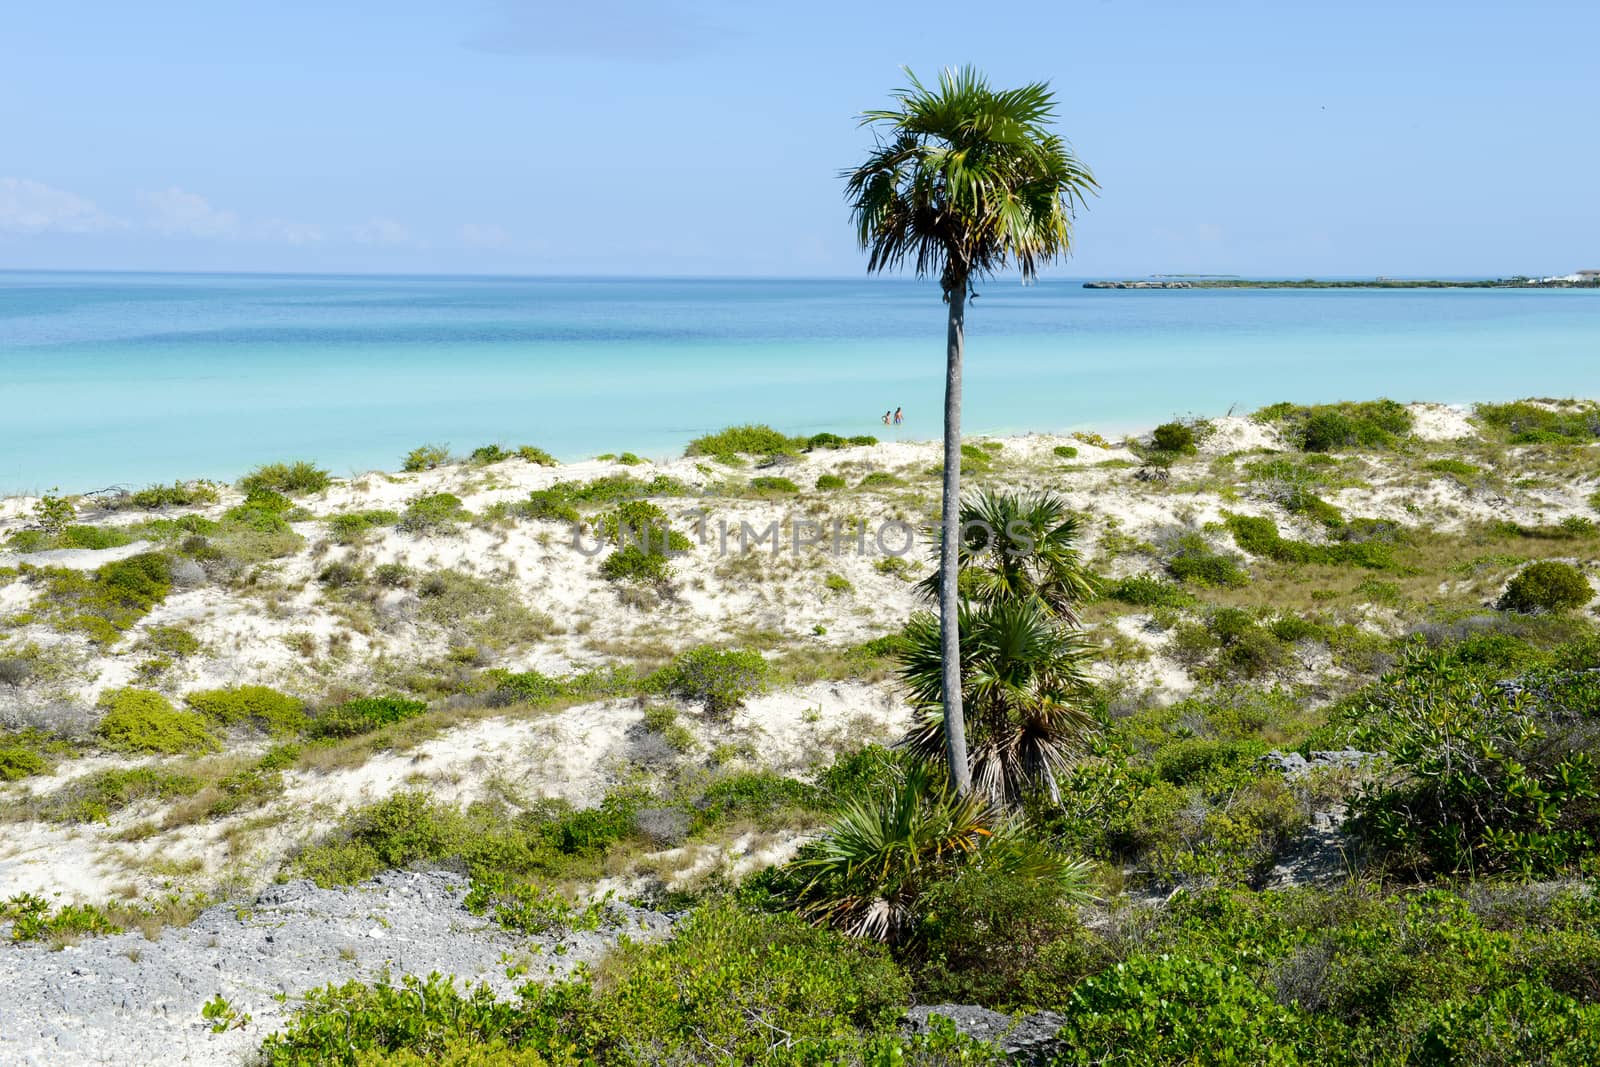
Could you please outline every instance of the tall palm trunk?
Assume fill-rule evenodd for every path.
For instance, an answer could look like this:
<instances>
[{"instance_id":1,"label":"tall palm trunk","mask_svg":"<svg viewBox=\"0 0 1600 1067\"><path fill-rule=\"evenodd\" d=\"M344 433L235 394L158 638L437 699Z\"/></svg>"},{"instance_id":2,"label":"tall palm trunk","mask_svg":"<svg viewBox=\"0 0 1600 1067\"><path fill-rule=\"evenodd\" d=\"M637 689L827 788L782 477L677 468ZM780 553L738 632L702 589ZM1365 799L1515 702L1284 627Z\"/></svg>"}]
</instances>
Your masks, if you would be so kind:
<instances>
[{"instance_id":1,"label":"tall palm trunk","mask_svg":"<svg viewBox=\"0 0 1600 1067\"><path fill-rule=\"evenodd\" d=\"M967 285L964 279L947 291L949 311L947 337L947 370L944 415L944 473L942 511L939 603L941 627L942 689L947 758L952 783L959 796L971 792L962 700L959 635L959 568L962 368L964 349L964 303Z\"/></svg>"}]
</instances>

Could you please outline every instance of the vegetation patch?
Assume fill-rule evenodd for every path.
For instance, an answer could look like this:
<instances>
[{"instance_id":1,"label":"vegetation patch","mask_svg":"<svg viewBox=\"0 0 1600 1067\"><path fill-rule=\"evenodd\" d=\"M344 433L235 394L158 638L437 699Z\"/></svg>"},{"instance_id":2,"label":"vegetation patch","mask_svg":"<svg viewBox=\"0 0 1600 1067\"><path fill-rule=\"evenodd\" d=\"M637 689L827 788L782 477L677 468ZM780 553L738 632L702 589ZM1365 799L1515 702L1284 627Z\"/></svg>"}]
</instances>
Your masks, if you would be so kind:
<instances>
[{"instance_id":1,"label":"vegetation patch","mask_svg":"<svg viewBox=\"0 0 1600 1067\"><path fill-rule=\"evenodd\" d=\"M357 698L323 709L315 714L305 729L306 737L315 740L338 739L354 737L418 716L427 711L427 703L396 696Z\"/></svg>"},{"instance_id":2,"label":"vegetation patch","mask_svg":"<svg viewBox=\"0 0 1600 1067\"><path fill-rule=\"evenodd\" d=\"M759 653L746 650L725 650L702 645L679 655L652 679L653 687L683 699L701 703L707 712L715 716L726 715L742 705L747 698L765 691L771 668Z\"/></svg>"},{"instance_id":3,"label":"vegetation patch","mask_svg":"<svg viewBox=\"0 0 1600 1067\"><path fill-rule=\"evenodd\" d=\"M153 691L124 688L105 692L98 702L105 712L96 728L96 734L107 748L129 752L172 754L209 751L219 747L203 716L194 712L175 709L165 697Z\"/></svg>"},{"instance_id":4,"label":"vegetation patch","mask_svg":"<svg viewBox=\"0 0 1600 1067\"><path fill-rule=\"evenodd\" d=\"M321 492L331 484L330 473L307 461L296 461L291 463L275 463L259 466L241 479L237 485L246 495L262 490L266 490L290 496Z\"/></svg>"},{"instance_id":5,"label":"vegetation patch","mask_svg":"<svg viewBox=\"0 0 1600 1067\"><path fill-rule=\"evenodd\" d=\"M1397 566L1391 546L1380 541L1349 541L1320 545L1283 538L1271 518L1228 514L1224 520L1239 547L1252 555L1285 563L1351 566L1380 570L1393 569Z\"/></svg>"},{"instance_id":6,"label":"vegetation patch","mask_svg":"<svg viewBox=\"0 0 1600 1067\"><path fill-rule=\"evenodd\" d=\"M1412 433L1415 419L1403 404L1387 399L1374 401L1305 406L1284 402L1261 409L1253 416L1257 421L1277 425L1284 437L1303 452L1323 453L1357 448L1376 449L1393 448Z\"/></svg>"},{"instance_id":7,"label":"vegetation patch","mask_svg":"<svg viewBox=\"0 0 1600 1067\"><path fill-rule=\"evenodd\" d=\"M293 735L305 728L308 720L304 701L265 686L247 685L227 688L189 692L183 699L190 709L221 725L245 725L276 735Z\"/></svg>"},{"instance_id":8,"label":"vegetation patch","mask_svg":"<svg viewBox=\"0 0 1600 1067\"><path fill-rule=\"evenodd\" d=\"M1510 444L1588 444L1600 439L1600 404L1590 401L1531 401L1525 400L1499 404L1480 404L1475 407L1475 414L1480 422L1498 431Z\"/></svg>"},{"instance_id":9,"label":"vegetation patch","mask_svg":"<svg viewBox=\"0 0 1600 1067\"><path fill-rule=\"evenodd\" d=\"M685 456L709 456L715 458L741 455L772 455L791 454L807 447L809 439L788 436L764 424L747 424L731 427L693 439L686 448Z\"/></svg>"},{"instance_id":10,"label":"vegetation patch","mask_svg":"<svg viewBox=\"0 0 1600 1067\"><path fill-rule=\"evenodd\" d=\"M1540 561L1528 565L1512 578L1496 605L1499 609L1527 614L1566 611L1585 606L1594 596L1594 589L1584 574L1571 564L1555 561Z\"/></svg>"},{"instance_id":11,"label":"vegetation patch","mask_svg":"<svg viewBox=\"0 0 1600 1067\"><path fill-rule=\"evenodd\" d=\"M166 556L159 553L145 553L107 564L92 573L61 568L22 568L22 573L43 586L41 598L32 611L53 618L60 629L84 633L90 640L103 645L113 644L152 609L164 601L171 589L171 566ZM18 621L30 621L32 613L25 613Z\"/></svg>"},{"instance_id":12,"label":"vegetation patch","mask_svg":"<svg viewBox=\"0 0 1600 1067\"><path fill-rule=\"evenodd\" d=\"M419 472L432 470L449 463L451 458L447 445L425 444L410 451L402 460L402 472Z\"/></svg>"}]
</instances>

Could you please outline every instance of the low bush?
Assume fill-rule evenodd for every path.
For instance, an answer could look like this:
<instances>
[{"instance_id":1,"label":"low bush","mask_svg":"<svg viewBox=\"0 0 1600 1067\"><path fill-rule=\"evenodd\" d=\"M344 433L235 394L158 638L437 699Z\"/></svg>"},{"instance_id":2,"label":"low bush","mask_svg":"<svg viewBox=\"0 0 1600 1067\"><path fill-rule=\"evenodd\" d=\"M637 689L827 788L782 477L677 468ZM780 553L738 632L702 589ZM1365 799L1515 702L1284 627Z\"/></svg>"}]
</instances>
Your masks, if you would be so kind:
<instances>
[{"instance_id":1,"label":"low bush","mask_svg":"<svg viewBox=\"0 0 1600 1067\"><path fill-rule=\"evenodd\" d=\"M435 469L450 462L450 454L447 446L430 444L425 444L410 451L403 459L402 468L403 472L421 472Z\"/></svg>"},{"instance_id":2,"label":"low bush","mask_svg":"<svg viewBox=\"0 0 1600 1067\"><path fill-rule=\"evenodd\" d=\"M347 560L334 560L320 568L316 574L316 581L326 588L336 589L360 585L366 578L365 572L357 563Z\"/></svg>"},{"instance_id":3,"label":"low bush","mask_svg":"<svg viewBox=\"0 0 1600 1067\"><path fill-rule=\"evenodd\" d=\"M44 773L49 769L50 763L33 747L14 742L10 738L0 737L0 782L9 782Z\"/></svg>"},{"instance_id":4,"label":"low bush","mask_svg":"<svg viewBox=\"0 0 1600 1067\"><path fill-rule=\"evenodd\" d=\"M64 569L31 569L26 573L41 580L45 591L34 611L55 617L61 629L81 632L102 646L112 644L156 606L163 602L171 589L171 565L166 556L158 553L145 553L103 565L98 571L86 572Z\"/></svg>"},{"instance_id":5,"label":"low bush","mask_svg":"<svg viewBox=\"0 0 1600 1067\"><path fill-rule=\"evenodd\" d=\"M528 445L522 445L516 451L516 455L524 461L535 465L553 467L560 465L558 460L551 454L545 450L536 446Z\"/></svg>"},{"instance_id":6,"label":"low bush","mask_svg":"<svg viewBox=\"0 0 1600 1067\"><path fill-rule=\"evenodd\" d=\"M420 715L428 709L426 703L396 696L353 699L319 711L311 720L305 731L307 737L314 739L336 739L357 736Z\"/></svg>"},{"instance_id":7,"label":"low bush","mask_svg":"<svg viewBox=\"0 0 1600 1067\"><path fill-rule=\"evenodd\" d=\"M807 439L791 437L763 424L748 424L729 428L693 439L686 448L685 455L718 457L741 454L764 455L793 453L807 446Z\"/></svg>"},{"instance_id":8,"label":"low bush","mask_svg":"<svg viewBox=\"0 0 1600 1067\"><path fill-rule=\"evenodd\" d=\"M404 532L420 536L449 534L457 532L459 523L470 518L460 498L451 493L436 493L417 498L410 502L395 527Z\"/></svg>"},{"instance_id":9,"label":"low bush","mask_svg":"<svg viewBox=\"0 0 1600 1067\"><path fill-rule=\"evenodd\" d=\"M150 651L177 658L181 658L197 654L202 648L201 642L188 630L178 626L159 626L150 628L144 632L143 647Z\"/></svg>"},{"instance_id":10,"label":"low bush","mask_svg":"<svg viewBox=\"0 0 1600 1067\"><path fill-rule=\"evenodd\" d=\"M1380 540L1353 540L1324 544L1315 544L1287 539L1281 536L1274 521L1266 517L1225 514L1225 521L1238 546L1253 555L1285 563L1317 564L1337 566L1353 566L1371 569L1392 569L1397 566L1391 548Z\"/></svg>"},{"instance_id":11,"label":"low bush","mask_svg":"<svg viewBox=\"0 0 1600 1067\"><path fill-rule=\"evenodd\" d=\"M661 585L670 582L673 572L667 556L658 552L648 551L635 544L629 544L609 554L601 563L599 570L601 577L608 581Z\"/></svg>"},{"instance_id":12,"label":"low bush","mask_svg":"<svg viewBox=\"0 0 1600 1067\"><path fill-rule=\"evenodd\" d=\"M1259 421L1278 423L1286 437L1302 451L1320 453L1350 448L1390 448L1412 432L1414 419L1405 406L1391 400L1384 399L1370 402L1344 402L1327 405L1305 406L1283 403L1264 408L1253 416Z\"/></svg>"},{"instance_id":13,"label":"low bush","mask_svg":"<svg viewBox=\"0 0 1600 1067\"><path fill-rule=\"evenodd\" d=\"M268 490L290 496L319 492L327 488L331 481L330 473L305 460L291 463L273 463L260 466L239 480L238 487L248 495L259 490Z\"/></svg>"},{"instance_id":14,"label":"low bush","mask_svg":"<svg viewBox=\"0 0 1600 1067\"><path fill-rule=\"evenodd\" d=\"M128 495L127 501L132 507L148 510L155 510L173 507L187 507L214 504L220 499L217 490L210 482L199 481L195 482L175 482L170 485L153 485Z\"/></svg>"},{"instance_id":15,"label":"low bush","mask_svg":"<svg viewBox=\"0 0 1600 1067\"><path fill-rule=\"evenodd\" d=\"M1169 422L1156 427L1152 434L1152 448L1158 451L1178 455L1191 455L1198 451L1194 431L1190 426L1179 422Z\"/></svg>"},{"instance_id":16,"label":"low bush","mask_svg":"<svg viewBox=\"0 0 1600 1067\"><path fill-rule=\"evenodd\" d=\"M1062 459L1070 459L1077 458L1079 451L1075 446L1060 445L1053 447L1052 451L1055 456Z\"/></svg>"},{"instance_id":17,"label":"low bush","mask_svg":"<svg viewBox=\"0 0 1600 1067\"><path fill-rule=\"evenodd\" d=\"M175 709L160 693L129 688L105 691L98 702L105 712L96 728L96 734L107 748L130 752L173 754L209 751L219 747L203 716L194 712Z\"/></svg>"},{"instance_id":18,"label":"low bush","mask_svg":"<svg viewBox=\"0 0 1600 1067\"><path fill-rule=\"evenodd\" d=\"M691 911L670 940L650 945L626 944L606 963L606 982L592 986L582 981L523 986L516 1002L499 1001L486 985L463 995L447 979L406 976L398 986L349 984L314 992L284 1032L267 1037L262 1053L273 1067L320 1064L494 1063L524 1067L574 1067L578 1062L613 1067L651 1063L769 1064L781 1067L834 1063L892 1064L936 1061L907 1059L904 1047L951 1049L949 1062L978 1063L971 1044L945 1034L937 1045L921 1038L864 1038L864 1032L889 1031L909 991L904 976L883 951L784 917L748 914L723 903ZM468 1050L481 1050L484 1060L466 1058Z\"/></svg>"},{"instance_id":19,"label":"low bush","mask_svg":"<svg viewBox=\"0 0 1600 1067\"><path fill-rule=\"evenodd\" d=\"M904 480L893 474L885 471L874 471L865 475L858 484L858 488L866 489L899 487L906 484Z\"/></svg>"},{"instance_id":20,"label":"low bush","mask_svg":"<svg viewBox=\"0 0 1600 1067\"><path fill-rule=\"evenodd\" d=\"M1218 551L1196 530L1181 535L1175 540L1166 558L1165 567L1171 577L1183 583L1212 587L1235 588L1249 584L1249 575L1242 567L1242 558L1234 553Z\"/></svg>"},{"instance_id":21,"label":"low bush","mask_svg":"<svg viewBox=\"0 0 1600 1067\"><path fill-rule=\"evenodd\" d=\"M401 518L400 513L387 509L370 509L333 515L324 520L333 539L339 544L356 545L364 542L368 533L375 529L398 524Z\"/></svg>"},{"instance_id":22,"label":"low bush","mask_svg":"<svg viewBox=\"0 0 1600 1067\"><path fill-rule=\"evenodd\" d=\"M298 734L308 722L304 701L265 686L248 685L190 692L183 699L190 709L221 725L248 725L278 736Z\"/></svg>"},{"instance_id":23,"label":"low bush","mask_svg":"<svg viewBox=\"0 0 1600 1067\"><path fill-rule=\"evenodd\" d=\"M1480 473L1483 469L1476 465L1459 460L1448 458L1442 458L1426 463L1423 469L1432 473L1444 474L1462 478L1471 477Z\"/></svg>"},{"instance_id":24,"label":"low bush","mask_svg":"<svg viewBox=\"0 0 1600 1067\"><path fill-rule=\"evenodd\" d=\"M822 491L831 491L846 488L846 480L841 476L833 474L822 474L816 479L815 488Z\"/></svg>"},{"instance_id":25,"label":"low bush","mask_svg":"<svg viewBox=\"0 0 1600 1067\"><path fill-rule=\"evenodd\" d=\"M1570 707L1589 704L1600 691L1589 672L1537 672L1519 679L1515 686L1496 685L1468 666L1447 666L1425 649L1417 649L1349 712L1355 744L1369 751L1388 751L1397 775L1371 783L1353 802L1354 827L1392 869L1420 876L1483 875L1505 870L1536 877L1591 867L1600 852L1600 776L1592 752L1592 727Z\"/></svg>"},{"instance_id":26,"label":"low bush","mask_svg":"<svg viewBox=\"0 0 1600 1067\"><path fill-rule=\"evenodd\" d=\"M1600 438L1600 404L1584 401L1542 401L1537 403L1525 400L1499 404L1478 404L1475 413L1479 421L1500 432L1513 444L1588 444Z\"/></svg>"},{"instance_id":27,"label":"low bush","mask_svg":"<svg viewBox=\"0 0 1600 1067\"><path fill-rule=\"evenodd\" d=\"M800 491L798 485L788 478L779 476L760 476L751 479L749 484L751 490L759 494L767 495L796 493Z\"/></svg>"},{"instance_id":28,"label":"low bush","mask_svg":"<svg viewBox=\"0 0 1600 1067\"><path fill-rule=\"evenodd\" d=\"M1115 600L1137 606L1179 608L1195 604L1195 597L1180 586L1149 575L1134 575L1108 585L1103 595L1104 599Z\"/></svg>"},{"instance_id":29,"label":"low bush","mask_svg":"<svg viewBox=\"0 0 1600 1067\"><path fill-rule=\"evenodd\" d=\"M1563 612L1584 606L1595 596L1594 590L1586 576L1573 565L1557 561L1540 561L1528 565L1511 579L1496 606L1502 610L1527 614Z\"/></svg>"},{"instance_id":30,"label":"low bush","mask_svg":"<svg viewBox=\"0 0 1600 1067\"><path fill-rule=\"evenodd\" d=\"M724 715L739 707L749 697L765 691L771 669L760 653L743 650L726 650L702 646L681 654L653 678L654 687L684 699L701 703L711 715Z\"/></svg>"}]
</instances>

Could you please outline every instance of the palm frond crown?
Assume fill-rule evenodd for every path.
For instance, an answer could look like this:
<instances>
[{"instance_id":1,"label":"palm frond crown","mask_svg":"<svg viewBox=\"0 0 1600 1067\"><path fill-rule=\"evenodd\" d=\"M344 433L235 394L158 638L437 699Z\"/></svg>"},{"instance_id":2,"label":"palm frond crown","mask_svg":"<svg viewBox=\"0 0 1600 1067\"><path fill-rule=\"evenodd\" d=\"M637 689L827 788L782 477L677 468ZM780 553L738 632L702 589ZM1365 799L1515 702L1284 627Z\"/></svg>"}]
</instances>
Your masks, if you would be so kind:
<instances>
[{"instance_id":1,"label":"palm frond crown","mask_svg":"<svg viewBox=\"0 0 1600 1067\"><path fill-rule=\"evenodd\" d=\"M1041 264L1069 252L1073 212L1098 185L1064 140L1048 128L1055 115L1055 100L1046 83L1033 83L1014 90L997 91L972 67L942 71L936 87L926 87L907 69L909 86L894 95L898 108L864 112L860 124L874 128L880 138L864 163L844 175L860 246L869 253L869 271L896 269L910 261L918 276L938 275L946 294L1009 266L1019 270L1025 282L1035 279Z\"/></svg>"}]
</instances>

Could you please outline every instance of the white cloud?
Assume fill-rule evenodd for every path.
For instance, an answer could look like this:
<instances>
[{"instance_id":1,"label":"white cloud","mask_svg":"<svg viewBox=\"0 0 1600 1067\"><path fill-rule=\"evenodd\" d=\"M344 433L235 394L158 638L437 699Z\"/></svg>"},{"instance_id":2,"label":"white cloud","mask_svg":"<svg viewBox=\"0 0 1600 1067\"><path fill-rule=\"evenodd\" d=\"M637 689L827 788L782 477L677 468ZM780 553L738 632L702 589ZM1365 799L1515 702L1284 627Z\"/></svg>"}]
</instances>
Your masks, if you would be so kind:
<instances>
[{"instance_id":1,"label":"white cloud","mask_svg":"<svg viewBox=\"0 0 1600 1067\"><path fill-rule=\"evenodd\" d=\"M177 236L204 237L227 237L237 235L240 229L238 216L232 212L217 209L203 196L174 186L160 192L140 194L139 200L152 212L151 226L160 232Z\"/></svg>"},{"instance_id":2,"label":"white cloud","mask_svg":"<svg viewBox=\"0 0 1600 1067\"><path fill-rule=\"evenodd\" d=\"M101 212L93 202L76 194L27 179L0 176L0 230L29 233L49 232L68 233L88 233L114 228L120 225L117 220Z\"/></svg>"},{"instance_id":3,"label":"white cloud","mask_svg":"<svg viewBox=\"0 0 1600 1067\"><path fill-rule=\"evenodd\" d=\"M350 238L358 244L385 246L399 246L413 244L413 238L408 228L395 220L384 218L375 218L365 223L350 227L348 231Z\"/></svg>"},{"instance_id":4,"label":"white cloud","mask_svg":"<svg viewBox=\"0 0 1600 1067\"><path fill-rule=\"evenodd\" d=\"M505 248L510 244L510 236L502 227L489 224L467 223L458 227L458 236L463 243L471 247L488 249Z\"/></svg>"},{"instance_id":5,"label":"white cloud","mask_svg":"<svg viewBox=\"0 0 1600 1067\"><path fill-rule=\"evenodd\" d=\"M269 219L248 228L247 234L256 239L299 246L320 243L323 239L322 229L316 225L277 219Z\"/></svg>"}]
</instances>

